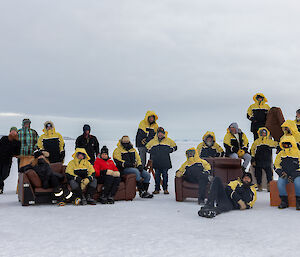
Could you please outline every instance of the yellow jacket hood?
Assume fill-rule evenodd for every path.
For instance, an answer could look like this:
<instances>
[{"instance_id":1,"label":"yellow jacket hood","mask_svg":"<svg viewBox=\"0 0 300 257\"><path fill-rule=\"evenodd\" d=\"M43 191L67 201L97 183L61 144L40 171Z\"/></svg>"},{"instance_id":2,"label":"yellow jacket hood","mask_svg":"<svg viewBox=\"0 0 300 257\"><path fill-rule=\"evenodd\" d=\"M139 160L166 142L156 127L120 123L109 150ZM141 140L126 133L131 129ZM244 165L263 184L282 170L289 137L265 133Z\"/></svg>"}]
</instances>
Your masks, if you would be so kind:
<instances>
[{"instance_id":1,"label":"yellow jacket hood","mask_svg":"<svg viewBox=\"0 0 300 257\"><path fill-rule=\"evenodd\" d=\"M266 104L264 103L268 102L266 96L265 98L264 94L260 93L256 93L253 97L254 102L258 104L258 100L257 99L256 100L257 96L262 96L263 98L262 102L260 103L262 104Z\"/></svg>"},{"instance_id":2,"label":"yellow jacket hood","mask_svg":"<svg viewBox=\"0 0 300 257\"><path fill-rule=\"evenodd\" d=\"M46 121L44 124L44 129L42 130L46 135L50 134L54 134L55 132L55 127L53 122L51 121ZM52 125L52 129L48 130L46 129L46 125L50 123Z\"/></svg>"},{"instance_id":3,"label":"yellow jacket hood","mask_svg":"<svg viewBox=\"0 0 300 257\"><path fill-rule=\"evenodd\" d=\"M294 153L299 151L298 146L297 148L297 143L294 137L292 136L284 136L281 138L280 145L281 149L283 149L282 151L286 152L287 153ZM283 147L284 142L285 143L289 143L293 146L292 147L287 149Z\"/></svg>"},{"instance_id":4,"label":"yellow jacket hood","mask_svg":"<svg viewBox=\"0 0 300 257\"><path fill-rule=\"evenodd\" d=\"M195 152L195 156L193 157L188 157L186 152L186 155L186 156L188 164L196 163L197 162L201 162L201 158L199 156L198 150L196 148L192 147L193 148L189 148L189 149L185 151L194 150Z\"/></svg>"},{"instance_id":5,"label":"yellow jacket hood","mask_svg":"<svg viewBox=\"0 0 300 257\"><path fill-rule=\"evenodd\" d=\"M154 111L147 111L147 112L144 119L145 122L149 123L148 119L150 116L154 116L155 118L155 124L156 122L158 118L158 117Z\"/></svg>"},{"instance_id":6,"label":"yellow jacket hood","mask_svg":"<svg viewBox=\"0 0 300 257\"><path fill-rule=\"evenodd\" d=\"M213 141L216 142L215 133L210 131L207 131L204 135L202 139L203 139L204 142L207 138L209 136L213 137Z\"/></svg>"},{"instance_id":7,"label":"yellow jacket hood","mask_svg":"<svg viewBox=\"0 0 300 257\"><path fill-rule=\"evenodd\" d=\"M299 132L296 125L295 121L291 120L287 120L281 125L282 129L284 127L288 127L294 136L295 135L299 133Z\"/></svg>"},{"instance_id":8,"label":"yellow jacket hood","mask_svg":"<svg viewBox=\"0 0 300 257\"><path fill-rule=\"evenodd\" d=\"M90 158L87 153L85 149L83 148L76 148L75 153L71 156L75 159L76 158L78 157L76 157L78 153L82 153L86 155L86 159L89 160L90 160Z\"/></svg>"},{"instance_id":9,"label":"yellow jacket hood","mask_svg":"<svg viewBox=\"0 0 300 257\"><path fill-rule=\"evenodd\" d=\"M266 127L262 127L258 129L258 135L260 139L265 140L269 139L270 137L270 132ZM265 137L262 137L260 134L260 133L262 130L266 130L266 132L267 132Z\"/></svg>"}]
</instances>

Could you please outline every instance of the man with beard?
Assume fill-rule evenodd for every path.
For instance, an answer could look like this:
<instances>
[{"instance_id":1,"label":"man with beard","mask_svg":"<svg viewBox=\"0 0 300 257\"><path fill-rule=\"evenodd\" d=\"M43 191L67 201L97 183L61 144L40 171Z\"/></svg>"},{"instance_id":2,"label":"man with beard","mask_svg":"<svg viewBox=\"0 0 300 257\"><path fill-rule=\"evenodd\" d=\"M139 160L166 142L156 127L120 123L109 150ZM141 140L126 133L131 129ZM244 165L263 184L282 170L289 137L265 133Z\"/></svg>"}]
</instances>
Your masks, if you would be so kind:
<instances>
[{"instance_id":1,"label":"man with beard","mask_svg":"<svg viewBox=\"0 0 300 257\"><path fill-rule=\"evenodd\" d=\"M19 155L20 153L21 144L18 138L17 128L16 127L12 127L8 136L3 136L0 140L0 194L4 193L3 192L4 186L4 180L9 176L12 163L12 157L15 156Z\"/></svg>"},{"instance_id":2,"label":"man with beard","mask_svg":"<svg viewBox=\"0 0 300 257\"><path fill-rule=\"evenodd\" d=\"M208 200L206 204L199 210L198 215L202 217L212 218L219 214L233 210L243 210L252 208L257 198L256 192L255 185L252 184L252 177L251 173L245 172L242 177L234 181L232 181L224 188L221 180L218 176L214 178L208 195Z\"/></svg>"},{"instance_id":3,"label":"man with beard","mask_svg":"<svg viewBox=\"0 0 300 257\"><path fill-rule=\"evenodd\" d=\"M216 143L216 140L214 132L207 131L203 137L203 142L202 142L197 146L197 150L200 158L209 158L222 157L225 155L224 151L220 145Z\"/></svg>"}]
</instances>

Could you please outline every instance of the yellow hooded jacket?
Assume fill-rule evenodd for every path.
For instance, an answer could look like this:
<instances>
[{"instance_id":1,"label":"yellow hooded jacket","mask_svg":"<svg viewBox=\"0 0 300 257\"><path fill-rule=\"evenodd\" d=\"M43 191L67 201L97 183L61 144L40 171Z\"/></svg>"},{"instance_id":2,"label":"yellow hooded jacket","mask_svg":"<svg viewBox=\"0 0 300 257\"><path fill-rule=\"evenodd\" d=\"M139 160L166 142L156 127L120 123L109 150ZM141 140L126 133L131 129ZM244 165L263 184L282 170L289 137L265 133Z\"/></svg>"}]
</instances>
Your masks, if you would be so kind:
<instances>
[{"instance_id":1,"label":"yellow hooded jacket","mask_svg":"<svg viewBox=\"0 0 300 257\"><path fill-rule=\"evenodd\" d=\"M246 152L248 151L249 143L249 142L245 134L239 129L238 133L239 139L239 141L230 131L228 127L227 132L224 138L224 145L226 152L226 154L227 158L230 154L235 153L236 153L240 150L244 150Z\"/></svg>"},{"instance_id":2,"label":"yellow hooded jacket","mask_svg":"<svg viewBox=\"0 0 300 257\"><path fill-rule=\"evenodd\" d=\"M158 118L158 117L155 112L151 111L147 111L144 120L141 121L139 125L136 137L136 146L139 147L145 147L145 146L149 141L153 139L156 133L158 128L158 124L156 122ZM155 118L155 122L151 124L149 123L148 119L150 116L154 116Z\"/></svg>"},{"instance_id":3,"label":"yellow hooded jacket","mask_svg":"<svg viewBox=\"0 0 300 257\"><path fill-rule=\"evenodd\" d=\"M127 150L122 146L121 141L120 139L117 145L117 147L113 153L113 158L119 171L123 171L126 165L125 163L129 163L130 164L134 167L137 168L142 165L141 159L138 153L134 147L133 147L129 150Z\"/></svg>"},{"instance_id":4,"label":"yellow hooded jacket","mask_svg":"<svg viewBox=\"0 0 300 257\"><path fill-rule=\"evenodd\" d=\"M275 170L278 175L281 176L283 171L284 172L290 177L294 178L300 175L300 152L298 148L294 137L292 136L283 136L280 142L280 146L282 149L276 157L274 165L276 170ZM289 143L293 146L292 147L287 149L282 147L283 142L284 143Z\"/></svg>"},{"instance_id":5,"label":"yellow hooded jacket","mask_svg":"<svg viewBox=\"0 0 300 257\"><path fill-rule=\"evenodd\" d=\"M203 137L203 142L202 142L197 146L197 150L199 154L200 158L204 158L213 157L211 158L218 157L223 157L224 155L224 151L220 145L216 143L215 133L213 132L207 131ZM208 145L207 146L205 142L208 136L211 136L213 139L213 144L210 148Z\"/></svg>"},{"instance_id":6,"label":"yellow hooded jacket","mask_svg":"<svg viewBox=\"0 0 300 257\"><path fill-rule=\"evenodd\" d=\"M295 139L299 149L300 149L300 132L299 132L296 124L295 121L291 120L286 120L281 126L282 128L287 127L288 127L291 132L291 134ZM284 133L284 134L282 138L289 135L285 130Z\"/></svg>"},{"instance_id":7,"label":"yellow hooded jacket","mask_svg":"<svg viewBox=\"0 0 300 257\"><path fill-rule=\"evenodd\" d=\"M78 177L83 178L81 179L87 178L91 181L94 179L95 175L95 171L92 165L89 161L90 158L84 148L76 148L75 152L72 156L74 159L69 162L66 169L66 174L68 179L76 179L76 177ZM81 153L85 154L86 158L81 160L77 158L77 153Z\"/></svg>"},{"instance_id":8,"label":"yellow hooded jacket","mask_svg":"<svg viewBox=\"0 0 300 257\"><path fill-rule=\"evenodd\" d=\"M61 153L62 151L63 153L65 144L63 138L60 133L56 132L55 129L53 122L49 121L44 122L44 127L43 132L45 133L41 135L38 140L37 145L40 150L44 150L48 152L49 152L49 161L52 163L61 161ZM46 124L49 124L48 123L52 124L52 129L48 130L46 128Z\"/></svg>"},{"instance_id":9,"label":"yellow hooded jacket","mask_svg":"<svg viewBox=\"0 0 300 257\"><path fill-rule=\"evenodd\" d=\"M211 166L207 161L200 158L199 155L198 151L197 151L194 147L187 150L193 150L196 152L194 157L188 157L186 154L187 159L182 165L176 173L176 177L182 177L185 173L187 169L194 166L198 166L201 168L203 168L203 171L207 173L209 175L211 171Z\"/></svg>"},{"instance_id":10,"label":"yellow hooded jacket","mask_svg":"<svg viewBox=\"0 0 300 257\"><path fill-rule=\"evenodd\" d=\"M258 131L259 138L255 140L251 147L251 155L254 159L255 157L256 165L259 167L263 167L266 165L271 165L272 161L272 148L276 148L278 146L278 142L277 142L272 139L271 138L269 130L265 127L261 127ZM267 135L266 137L262 137L259 133L263 130L267 130Z\"/></svg>"}]
</instances>

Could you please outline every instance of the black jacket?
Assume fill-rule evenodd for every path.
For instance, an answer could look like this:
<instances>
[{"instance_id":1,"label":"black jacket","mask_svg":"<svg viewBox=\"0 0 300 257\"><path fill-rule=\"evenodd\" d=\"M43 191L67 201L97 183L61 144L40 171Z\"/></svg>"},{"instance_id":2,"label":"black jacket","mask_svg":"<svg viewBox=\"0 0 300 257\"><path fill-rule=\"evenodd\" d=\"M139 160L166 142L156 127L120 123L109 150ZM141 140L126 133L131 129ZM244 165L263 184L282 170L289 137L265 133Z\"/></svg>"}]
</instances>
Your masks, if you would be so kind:
<instances>
[{"instance_id":1,"label":"black jacket","mask_svg":"<svg viewBox=\"0 0 300 257\"><path fill-rule=\"evenodd\" d=\"M90 163L94 164L96 158L99 153L99 143L96 137L92 135L89 135L89 136L87 139L83 134L76 139L75 147L78 148L84 148L90 158Z\"/></svg>"},{"instance_id":2,"label":"black jacket","mask_svg":"<svg viewBox=\"0 0 300 257\"><path fill-rule=\"evenodd\" d=\"M20 149L21 145L20 141L16 140L9 141L8 136L3 136L0 140L0 162L4 164L11 164L12 162L12 157L20 154Z\"/></svg>"}]
</instances>

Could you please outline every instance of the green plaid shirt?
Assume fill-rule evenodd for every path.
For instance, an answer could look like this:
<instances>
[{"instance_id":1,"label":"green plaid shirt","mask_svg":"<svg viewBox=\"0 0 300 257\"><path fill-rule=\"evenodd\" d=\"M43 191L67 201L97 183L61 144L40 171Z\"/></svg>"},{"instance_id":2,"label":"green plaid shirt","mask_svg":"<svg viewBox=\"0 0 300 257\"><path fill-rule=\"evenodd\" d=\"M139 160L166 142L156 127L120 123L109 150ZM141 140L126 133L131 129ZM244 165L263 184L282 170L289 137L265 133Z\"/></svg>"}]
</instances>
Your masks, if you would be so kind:
<instances>
[{"instance_id":1,"label":"green plaid shirt","mask_svg":"<svg viewBox=\"0 0 300 257\"><path fill-rule=\"evenodd\" d=\"M32 129L23 127L22 129L18 130L18 134L21 145L20 155L26 156L30 156L34 154L33 153L37 148L38 135L36 131Z\"/></svg>"}]
</instances>

